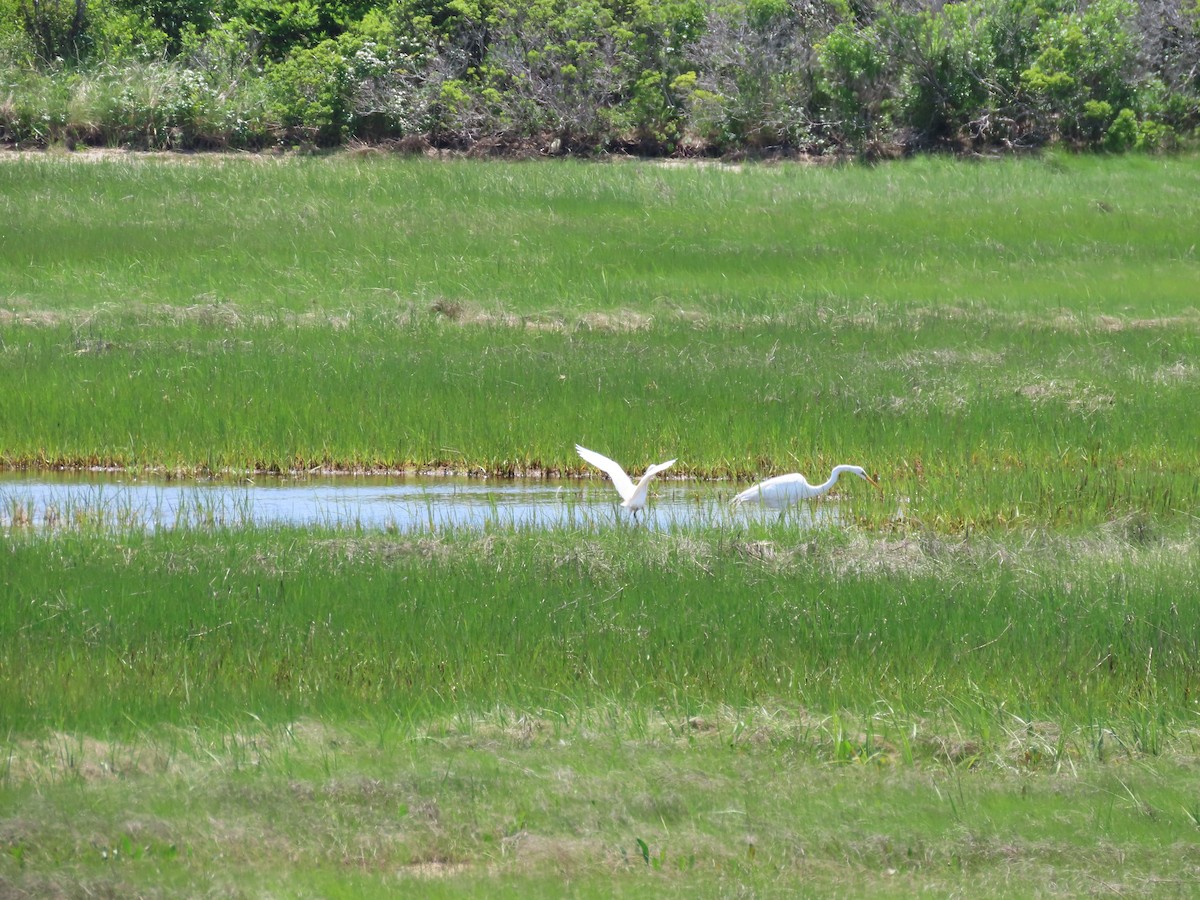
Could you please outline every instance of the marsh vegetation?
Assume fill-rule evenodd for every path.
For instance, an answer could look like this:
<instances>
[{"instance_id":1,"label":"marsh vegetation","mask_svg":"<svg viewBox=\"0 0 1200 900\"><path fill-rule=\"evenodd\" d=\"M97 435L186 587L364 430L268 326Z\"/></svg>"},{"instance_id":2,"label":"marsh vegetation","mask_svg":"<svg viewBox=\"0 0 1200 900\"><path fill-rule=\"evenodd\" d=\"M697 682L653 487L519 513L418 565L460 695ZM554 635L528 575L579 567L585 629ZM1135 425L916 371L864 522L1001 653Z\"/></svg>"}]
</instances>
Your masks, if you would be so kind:
<instances>
[{"instance_id":1,"label":"marsh vegetation","mask_svg":"<svg viewBox=\"0 0 1200 900\"><path fill-rule=\"evenodd\" d=\"M1195 781L1200 487L1194 405L1200 324L1195 307L1198 170L1195 159L1045 159L970 166L932 160L875 168L527 165L390 159L82 158L54 154L0 161L0 461L12 469L120 467L129 474L237 479L265 472L438 470L579 484L578 441L621 460L680 459L668 474L722 486L791 470L823 479L834 463L860 462L883 486L838 485L836 520L750 517L653 529L592 523L431 529L254 527L243 521L183 521L164 529L90 515L86 504L48 528L11 514L0 536L0 722L0 888L18 893L386 894L415 885L437 893L534 892L665 893L949 891L1191 894L1199 874Z\"/></svg>"}]
</instances>

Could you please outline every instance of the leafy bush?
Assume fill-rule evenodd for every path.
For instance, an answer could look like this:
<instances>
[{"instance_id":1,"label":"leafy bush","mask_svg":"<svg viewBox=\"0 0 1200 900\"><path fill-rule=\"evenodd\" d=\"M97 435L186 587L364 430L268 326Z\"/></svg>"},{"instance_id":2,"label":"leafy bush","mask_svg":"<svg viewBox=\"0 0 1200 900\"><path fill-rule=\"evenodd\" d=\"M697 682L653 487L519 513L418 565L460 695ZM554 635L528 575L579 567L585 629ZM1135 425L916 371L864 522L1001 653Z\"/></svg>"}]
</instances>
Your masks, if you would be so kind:
<instances>
[{"instance_id":1,"label":"leafy bush","mask_svg":"<svg viewBox=\"0 0 1200 900\"><path fill-rule=\"evenodd\" d=\"M611 124L611 112L621 101L626 91L626 72L630 70L632 32L617 30L614 9L600 0L584 0L578 3L537 2L504 4L496 13L489 56L495 66L507 73L503 126L518 136L552 135L565 147L592 147L602 144Z\"/></svg>"},{"instance_id":2,"label":"leafy bush","mask_svg":"<svg viewBox=\"0 0 1200 900\"><path fill-rule=\"evenodd\" d=\"M1047 112L1056 129L1065 137L1094 145L1102 138L1111 122L1105 120L1103 103L1109 111L1133 106L1136 89L1134 70L1137 49L1130 26L1135 7L1129 0L1095 0L1082 11L1064 13L1046 18L1036 30L1035 41L1038 53L1031 66L1022 73L1022 80L1038 105Z\"/></svg>"},{"instance_id":3,"label":"leafy bush","mask_svg":"<svg viewBox=\"0 0 1200 900\"><path fill-rule=\"evenodd\" d=\"M846 21L838 26L817 47L818 67L816 80L819 92L817 102L828 118L824 125L838 138L853 147L862 148L869 142L877 139L889 123L888 107L895 85L889 53L875 25L863 27Z\"/></svg>"},{"instance_id":4,"label":"leafy bush","mask_svg":"<svg viewBox=\"0 0 1200 900\"><path fill-rule=\"evenodd\" d=\"M0 140L8 142L43 145L58 139L66 122L69 87L66 78L28 71L20 72L9 70L0 80Z\"/></svg>"},{"instance_id":5,"label":"leafy bush","mask_svg":"<svg viewBox=\"0 0 1200 900\"><path fill-rule=\"evenodd\" d=\"M261 51L270 61L281 61L291 53L320 42L320 12L317 4L311 0L299 0L295 2L275 0L237 0L232 6L232 17L244 24L245 29L261 47Z\"/></svg>"},{"instance_id":6,"label":"leafy bush","mask_svg":"<svg viewBox=\"0 0 1200 900\"><path fill-rule=\"evenodd\" d=\"M166 58L171 43L169 36L137 10L115 11L96 19L93 36L96 56L109 65L117 65L127 62L146 62Z\"/></svg>"},{"instance_id":7,"label":"leafy bush","mask_svg":"<svg viewBox=\"0 0 1200 900\"><path fill-rule=\"evenodd\" d=\"M196 107L204 89L202 80L197 73L170 63L129 63L120 67L108 67L75 79L68 103L65 135L66 139L150 149L184 148L190 144Z\"/></svg>"},{"instance_id":8,"label":"leafy bush","mask_svg":"<svg viewBox=\"0 0 1200 900\"><path fill-rule=\"evenodd\" d=\"M922 143L941 143L984 136L987 127L980 121L985 111L992 108L992 85L996 83L995 57L982 9L974 3L947 5L940 13L924 11L914 15L901 15L892 20L903 66L899 89L897 121L912 128Z\"/></svg>"},{"instance_id":9,"label":"leafy bush","mask_svg":"<svg viewBox=\"0 0 1200 900\"><path fill-rule=\"evenodd\" d=\"M1106 150L1120 152L1131 150L1137 145L1138 133L1138 122L1135 114L1131 109L1125 108L1114 118L1109 104L1103 101L1089 101L1087 105L1091 108L1091 114L1085 113L1086 117L1098 123L1112 121L1104 132L1103 145Z\"/></svg>"},{"instance_id":10,"label":"leafy bush","mask_svg":"<svg viewBox=\"0 0 1200 900\"><path fill-rule=\"evenodd\" d=\"M352 117L352 88L351 69L337 40L327 39L314 47L294 50L283 61L267 70L271 90L272 109L283 127L319 144L328 145L340 142L348 135Z\"/></svg>"},{"instance_id":11,"label":"leafy bush","mask_svg":"<svg viewBox=\"0 0 1200 900\"><path fill-rule=\"evenodd\" d=\"M133 146L258 147L282 140L334 145L353 139L408 139L454 147L536 146L577 153L622 147L653 153L816 151L890 152L901 148L1029 145L1055 141L1113 151L1163 149L1189 138L1200 123L1200 7L1195 0L1089 0L965 0L940 5L918 0L154 0L0 0L0 140L39 143L80 140Z\"/></svg>"},{"instance_id":12,"label":"leafy bush","mask_svg":"<svg viewBox=\"0 0 1200 900\"><path fill-rule=\"evenodd\" d=\"M146 48L146 57L169 53L174 56L180 52L186 35L197 30L204 31L221 11L221 0L103 0L112 11L101 19L104 30L111 33L116 22L137 26L129 29L119 46L132 47L141 44ZM116 62L111 53L111 43L103 54L106 62Z\"/></svg>"},{"instance_id":13,"label":"leafy bush","mask_svg":"<svg viewBox=\"0 0 1200 900\"><path fill-rule=\"evenodd\" d=\"M87 57L91 47L90 19L86 0L16 0L16 19L21 23L36 57L48 64L74 63Z\"/></svg>"},{"instance_id":14,"label":"leafy bush","mask_svg":"<svg viewBox=\"0 0 1200 900\"><path fill-rule=\"evenodd\" d=\"M0 69L27 68L31 65L35 57L34 47L18 13L18 0L0 0Z\"/></svg>"},{"instance_id":15,"label":"leafy bush","mask_svg":"<svg viewBox=\"0 0 1200 900\"><path fill-rule=\"evenodd\" d=\"M697 51L697 88L691 97L692 126L701 140L722 152L776 148L811 148L817 144L812 129L814 44L830 32L837 18L829 9L824 16L817 14L818 7L801 8L783 0L753 0L743 11L725 7L712 13Z\"/></svg>"}]
</instances>

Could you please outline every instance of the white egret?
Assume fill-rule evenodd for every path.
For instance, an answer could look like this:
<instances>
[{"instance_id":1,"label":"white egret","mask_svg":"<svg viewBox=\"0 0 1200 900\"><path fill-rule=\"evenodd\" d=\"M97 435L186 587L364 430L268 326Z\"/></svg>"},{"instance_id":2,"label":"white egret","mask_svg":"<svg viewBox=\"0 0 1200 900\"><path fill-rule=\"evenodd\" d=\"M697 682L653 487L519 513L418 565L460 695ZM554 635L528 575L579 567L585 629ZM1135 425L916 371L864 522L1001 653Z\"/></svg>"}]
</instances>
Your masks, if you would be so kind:
<instances>
[{"instance_id":1,"label":"white egret","mask_svg":"<svg viewBox=\"0 0 1200 900\"><path fill-rule=\"evenodd\" d=\"M758 483L736 495L732 501L736 506L746 502L757 502L772 509L783 509L805 499L810 499L824 495L833 487L842 473L853 473L879 488L878 478L869 475L862 467L854 465L838 465L833 468L831 475L827 481L818 485L810 485L805 477L798 472L776 476Z\"/></svg>"},{"instance_id":2,"label":"white egret","mask_svg":"<svg viewBox=\"0 0 1200 900\"><path fill-rule=\"evenodd\" d=\"M606 473L622 498L621 506L635 514L646 506L649 483L654 476L674 464L676 459L649 466L636 485L620 465L613 460L601 454L576 444L576 450L582 459Z\"/></svg>"}]
</instances>

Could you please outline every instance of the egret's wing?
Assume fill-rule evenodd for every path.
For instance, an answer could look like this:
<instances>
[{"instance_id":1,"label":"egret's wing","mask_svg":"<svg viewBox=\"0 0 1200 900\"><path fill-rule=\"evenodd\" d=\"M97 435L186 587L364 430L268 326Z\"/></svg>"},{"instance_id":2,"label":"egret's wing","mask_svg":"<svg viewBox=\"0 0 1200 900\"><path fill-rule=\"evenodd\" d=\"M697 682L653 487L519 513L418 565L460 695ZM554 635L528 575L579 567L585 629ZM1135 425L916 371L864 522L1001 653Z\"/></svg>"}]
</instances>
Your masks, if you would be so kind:
<instances>
[{"instance_id":1,"label":"egret's wing","mask_svg":"<svg viewBox=\"0 0 1200 900\"><path fill-rule=\"evenodd\" d=\"M745 502L758 499L761 483L752 486L735 495L731 502L735 505L739 505Z\"/></svg>"},{"instance_id":2,"label":"egret's wing","mask_svg":"<svg viewBox=\"0 0 1200 900\"><path fill-rule=\"evenodd\" d=\"M643 476L643 479L648 479L669 468L678 460L673 459L666 462L649 466Z\"/></svg>"},{"instance_id":3,"label":"egret's wing","mask_svg":"<svg viewBox=\"0 0 1200 900\"><path fill-rule=\"evenodd\" d=\"M670 467L676 462L676 458L663 463L650 465L639 480L633 491L633 496L639 496L644 498L647 492L649 483L654 476Z\"/></svg>"},{"instance_id":4,"label":"egret's wing","mask_svg":"<svg viewBox=\"0 0 1200 900\"><path fill-rule=\"evenodd\" d=\"M621 466L613 460L601 454L583 447L577 444L575 448L582 459L606 473L624 501L633 495L635 489L633 482Z\"/></svg>"},{"instance_id":5,"label":"egret's wing","mask_svg":"<svg viewBox=\"0 0 1200 900\"><path fill-rule=\"evenodd\" d=\"M805 477L798 473L791 473L766 479L737 494L732 501L735 505L747 502L758 502L770 507L783 507L810 495L811 489Z\"/></svg>"}]
</instances>

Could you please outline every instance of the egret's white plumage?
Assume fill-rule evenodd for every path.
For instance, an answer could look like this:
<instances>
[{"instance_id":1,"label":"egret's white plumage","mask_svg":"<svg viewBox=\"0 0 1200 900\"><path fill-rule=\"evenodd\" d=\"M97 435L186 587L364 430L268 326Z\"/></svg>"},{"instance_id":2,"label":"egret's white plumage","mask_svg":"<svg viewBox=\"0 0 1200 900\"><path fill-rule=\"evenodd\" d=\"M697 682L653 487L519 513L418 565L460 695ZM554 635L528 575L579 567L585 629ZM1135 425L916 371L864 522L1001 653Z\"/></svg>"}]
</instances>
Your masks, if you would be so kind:
<instances>
[{"instance_id":1,"label":"egret's white plumage","mask_svg":"<svg viewBox=\"0 0 1200 900\"><path fill-rule=\"evenodd\" d=\"M851 473L860 477L878 487L878 479L868 475L862 467L851 465L838 465L833 468L830 478L824 483L817 485L810 485L805 477L799 473L784 474L767 479L737 494L733 499L735 506L747 502L757 502L769 508L780 509L790 506L802 500L817 497L825 494L833 487L842 473Z\"/></svg>"},{"instance_id":2,"label":"egret's white plumage","mask_svg":"<svg viewBox=\"0 0 1200 900\"><path fill-rule=\"evenodd\" d=\"M665 470L675 463L676 459L649 466L636 485L620 465L613 460L601 454L576 444L576 450L582 459L606 473L622 498L622 506L635 513L646 506L649 482L657 474Z\"/></svg>"}]
</instances>

